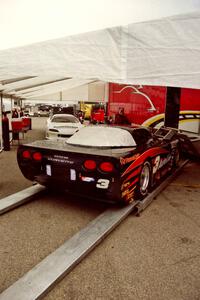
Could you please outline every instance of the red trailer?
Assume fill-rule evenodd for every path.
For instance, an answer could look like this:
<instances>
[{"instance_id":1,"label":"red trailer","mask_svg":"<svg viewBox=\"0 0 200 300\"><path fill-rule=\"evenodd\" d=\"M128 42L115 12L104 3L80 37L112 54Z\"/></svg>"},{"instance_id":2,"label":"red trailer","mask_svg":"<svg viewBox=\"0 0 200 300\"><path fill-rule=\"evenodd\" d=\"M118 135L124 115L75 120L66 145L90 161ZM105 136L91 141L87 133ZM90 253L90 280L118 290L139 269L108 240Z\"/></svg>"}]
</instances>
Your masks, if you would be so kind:
<instances>
[{"instance_id":1,"label":"red trailer","mask_svg":"<svg viewBox=\"0 0 200 300\"><path fill-rule=\"evenodd\" d=\"M167 88L159 86L126 85L110 83L109 88L108 115L113 117L117 114L119 107L123 107L126 115L131 123L135 123L140 124L147 126L158 127L164 124L165 110L166 106ZM199 133L200 127L200 90L195 89L181 88L179 120L179 128L185 130L196 133Z\"/></svg>"}]
</instances>

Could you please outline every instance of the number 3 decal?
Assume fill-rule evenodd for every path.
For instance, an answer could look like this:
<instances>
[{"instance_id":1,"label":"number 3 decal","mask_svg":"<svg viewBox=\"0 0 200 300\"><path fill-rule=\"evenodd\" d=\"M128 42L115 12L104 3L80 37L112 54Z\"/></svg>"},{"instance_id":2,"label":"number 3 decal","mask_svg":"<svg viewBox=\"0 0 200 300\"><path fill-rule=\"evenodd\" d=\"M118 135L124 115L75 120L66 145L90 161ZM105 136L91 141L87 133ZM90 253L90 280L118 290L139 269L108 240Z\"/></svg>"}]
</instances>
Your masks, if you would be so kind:
<instances>
[{"instance_id":1,"label":"number 3 decal","mask_svg":"<svg viewBox=\"0 0 200 300\"><path fill-rule=\"evenodd\" d=\"M109 180L105 179L98 179L96 186L97 188L106 189L108 188L109 184Z\"/></svg>"}]
</instances>

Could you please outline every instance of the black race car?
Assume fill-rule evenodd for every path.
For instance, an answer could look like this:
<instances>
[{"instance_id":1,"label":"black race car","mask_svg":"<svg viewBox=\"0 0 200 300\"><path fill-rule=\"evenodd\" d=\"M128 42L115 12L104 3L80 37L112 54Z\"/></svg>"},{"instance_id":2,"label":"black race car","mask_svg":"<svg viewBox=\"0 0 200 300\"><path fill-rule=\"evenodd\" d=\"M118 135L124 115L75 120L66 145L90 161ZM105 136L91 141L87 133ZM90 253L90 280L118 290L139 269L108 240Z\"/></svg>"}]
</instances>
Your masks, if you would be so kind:
<instances>
[{"instance_id":1,"label":"black race car","mask_svg":"<svg viewBox=\"0 0 200 300\"><path fill-rule=\"evenodd\" d=\"M132 128L125 127L105 126L88 126L83 128L67 140L54 141L44 140L22 145L19 145L17 157L19 166L24 176L28 179L39 183L48 187L53 187L57 189L65 189L72 193L83 195L104 201L129 203L137 199L143 198L160 180L164 176L175 167L179 159L179 142L177 130L162 128L153 132L146 128L140 126Z\"/></svg>"}]
</instances>

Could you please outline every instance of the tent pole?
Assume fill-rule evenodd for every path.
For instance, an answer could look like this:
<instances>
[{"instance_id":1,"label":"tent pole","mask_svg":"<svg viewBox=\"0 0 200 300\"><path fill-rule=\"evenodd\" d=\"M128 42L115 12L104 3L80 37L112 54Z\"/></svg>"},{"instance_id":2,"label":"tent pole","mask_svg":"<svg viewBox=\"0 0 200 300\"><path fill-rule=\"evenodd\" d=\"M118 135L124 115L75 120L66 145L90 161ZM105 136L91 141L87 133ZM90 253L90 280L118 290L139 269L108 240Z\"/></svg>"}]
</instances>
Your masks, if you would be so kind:
<instances>
[{"instance_id":1,"label":"tent pole","mask_svg":"<svg viewBox=\"0 0 200 300\"><path fill-rule=\"evenodd\" d=\"M11 113L12 115L13 103L12 99L13 100L11 95L10 99L11 103Z\"/></svg>"},{"instance_id":2,"label":"tent pole","mask_svg":"<svg viewBox=\"0 0 200 300\"><path fill-rule=\"evenodd\" d=\"M200 136L200 119L199 122L199 128L198 133Z\"/></svg>"},{"instance_id":3,"label":"tent pole","mask_svg":"<svg viewBox=\"0 0 200 300\"><path fill-rule=\"evenodd\" d=\"M3 95L1 91L0 96L0 152L2 152L3 148L3 139L2 124L3 108Z\"/></svg>"}]
</instances>

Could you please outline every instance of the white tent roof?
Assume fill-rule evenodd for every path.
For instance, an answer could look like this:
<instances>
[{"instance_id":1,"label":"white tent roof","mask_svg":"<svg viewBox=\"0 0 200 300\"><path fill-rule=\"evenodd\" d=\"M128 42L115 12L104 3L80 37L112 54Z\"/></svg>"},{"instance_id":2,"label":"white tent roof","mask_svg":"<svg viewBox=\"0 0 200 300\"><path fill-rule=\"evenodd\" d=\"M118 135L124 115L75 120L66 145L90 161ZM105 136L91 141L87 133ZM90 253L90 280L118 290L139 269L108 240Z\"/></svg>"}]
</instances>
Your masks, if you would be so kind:
<instances>
[{"instance_id":1,"label":"white tent roof","mask_svg":"<svg viewBox=\"0 0 200 300\"><path fill-rule=\"evenodd\" d=\"M42 86L37 86L30 88L25 89L20 91L16 93L16 96L23 97L30 99L35 97L39 97L48 94L55 93L59 91L61 92L66 90L76 88L74 87L79 87L80 85L84 85L89 83L93 81L94 80L80 79L65 79L67 80L62 80L45 84L41 85Z\"/></svg>"},{"instance_id":2,"label":"white tent roof","mask_svg":"<svg viewBox=\"0 0 200 300\"><path fill-rule=\"evenodd\" d=\"M164 18L156 20L131 24L92 32L34 44L22 47L5 50L0 51L0 80L2 84L0 88L8 93L25 98L48 94L65 90L96 80L119 83L174 86L194 88L199 88L200 78L200 11L198 12ZM11 83L7 80L21 77L28 77L28 79ZM44 85L45 81L49 81L49 77L53 81L59 80L58 82L54 82ZM20 91L20 86L23 87ZM32 76L36 77L31 79Z\"/></svg>"}]
</instances>

